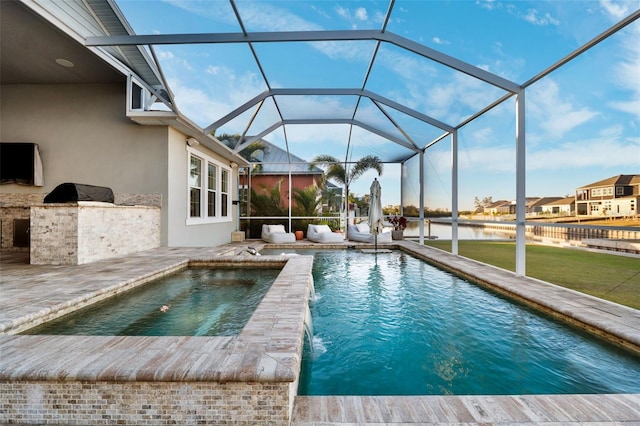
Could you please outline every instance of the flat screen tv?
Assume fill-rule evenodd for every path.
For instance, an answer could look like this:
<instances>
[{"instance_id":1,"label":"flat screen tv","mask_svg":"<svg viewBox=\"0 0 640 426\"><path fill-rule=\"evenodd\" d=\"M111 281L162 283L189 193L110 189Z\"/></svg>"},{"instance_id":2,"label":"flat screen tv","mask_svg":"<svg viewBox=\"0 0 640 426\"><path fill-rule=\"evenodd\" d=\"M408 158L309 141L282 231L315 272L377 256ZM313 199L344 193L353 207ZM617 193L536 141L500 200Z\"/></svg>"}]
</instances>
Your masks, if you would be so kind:
<instances>
[{"instance_id":1,"label":"flat screen tv","mask_svg":"<svg viewBox=\"0 0 640 426\"><path fill-rule=\"evenodd\" d=\"M14 183L24 185L43 186L44 182L42 168L42 163L39 151L38 145L34 143L8 142L0 142L0 183L5 184Z\"/></svg>"}]
</instances>

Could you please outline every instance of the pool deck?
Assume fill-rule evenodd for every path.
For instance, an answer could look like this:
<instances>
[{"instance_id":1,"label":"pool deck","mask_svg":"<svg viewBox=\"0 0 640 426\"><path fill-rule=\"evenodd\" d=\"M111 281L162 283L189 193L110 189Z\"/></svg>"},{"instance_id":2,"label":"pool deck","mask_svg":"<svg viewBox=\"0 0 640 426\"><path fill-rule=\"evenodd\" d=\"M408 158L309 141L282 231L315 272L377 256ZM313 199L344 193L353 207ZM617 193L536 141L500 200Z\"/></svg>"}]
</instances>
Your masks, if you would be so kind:
<instances>
[{"instance_id":1,"label":"pool deck","mask_svg":"<svg viewBox=\"0 0 640 426\"><path fill-rule=\"evenodd\" d=\"M264 324L242 332L247 335L243 342L234 342L234 338L221 338L202 348L194 338L180 337L157 338L135 337L93 338L89 336L16 336L9 335L41 319L60 314L102 293L106 296L126 288L130 283L160 275L184 266L185 262L218 258L232 258L236 261L265 261L273 256L256 257L248 254L245 249L251 245L259 249L264 245L259 241L246 241L213 248L160 248L125 257L78 266L51 266L29 265L26 254L0 252L0 333L0 373L3 381L12 379L43 379L71 373L83 378L118 377L125 381L137 377L159 380L184 380L191 376L233 378L247 373L247 368L258 368L249 374L268 376L281 380L290 380L291 369L300 364L298 359L289 359L294 346L300 346L299 318L292 322L298 329L285 331L294 337L289 341L279 340L273 333L265 339ZM618 395L538 395L504 396L328 397L296 397L291 418L292 425L369 424L640 424L640 394ZM612 303L530 278L518 277L511 273L408 241L397 241L392 245L465 276L472 277L497 290L528 302L549 313L558 312L575 325L607 337L634 350L640 350L640 311ZM179 347L192 356L198 368L188 370L179 368L181 360L174 356L158 357L168 344ZM246 353L247 342L268 349L254 352L252 356L267 355L248 366L241 361L235 362L234 354ZM306 248L333 247L337 246L311 244L304 241L282 247ZM94 347L90 360L77 350L77 346ZM290 304L302 296L284 296L275 303ZM290 270L287 280L307 279ZM52 362L52 352L65 355ZM358 244L348 242L337 247L348 245L357 248ZM140 350L149 352L141 358Z\"/></svg>"}]
</instances>

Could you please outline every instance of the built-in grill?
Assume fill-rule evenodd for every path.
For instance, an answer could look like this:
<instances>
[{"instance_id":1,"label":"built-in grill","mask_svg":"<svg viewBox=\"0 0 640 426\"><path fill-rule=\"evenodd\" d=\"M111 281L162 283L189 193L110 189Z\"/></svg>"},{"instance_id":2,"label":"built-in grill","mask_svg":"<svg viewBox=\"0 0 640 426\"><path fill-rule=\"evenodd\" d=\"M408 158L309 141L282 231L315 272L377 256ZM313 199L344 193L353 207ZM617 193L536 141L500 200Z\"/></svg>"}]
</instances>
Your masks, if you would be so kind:
<instances>
[{"instance_id":1,"label":"built-in grill","mask_svg":"<svg viewBox=\"0 0 640 426\"><path fill-rule=\"evenodd\" d=\"M106 187L74 183L63 183L54 188L44 199L44 203L71 203L81 201L90 201L114 203L114 196L113 192L110 188Z\"/></svg>"}]
</instances>

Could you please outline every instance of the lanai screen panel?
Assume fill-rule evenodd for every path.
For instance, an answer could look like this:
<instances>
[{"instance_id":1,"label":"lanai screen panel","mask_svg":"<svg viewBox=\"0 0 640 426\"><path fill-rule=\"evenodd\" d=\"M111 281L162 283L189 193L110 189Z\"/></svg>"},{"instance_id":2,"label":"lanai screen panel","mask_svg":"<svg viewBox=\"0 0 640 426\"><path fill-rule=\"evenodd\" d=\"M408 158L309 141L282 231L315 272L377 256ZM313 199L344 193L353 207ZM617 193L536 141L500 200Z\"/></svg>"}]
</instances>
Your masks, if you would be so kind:
<instances>
[{"instance_id":1,"label":"lanai screen panel","mask_svg":"<svg viewBox=\"0 0 640 426\"><path fill-rule=\"evenodd\" d=\"M515 118L513 114L515 107L515 100L511 99L487 114L462 127L458 133L459 205L459 211L475 211L474 201L476 197L480 199L491 197L494 201L503 200L511 202L516 200L516 165Z\"/></svg>"},{"instance_id":2,"label":"lanai screen panel","mask_svg":"<svg viewBox=\"0 0 640 426\"><path fill-rule=\"evenodd\" d=\"M445 131L407 113L399 110L378 100L363 97L355 117L360 122L380 130L402 141L407 145L405 153L407 159L413 154L411 147L423 148L429 143L442 135Z\"/></svg>"},{"instance_id":3,"label":"lanai screen panel","mask_svg":"<svg viewBox=\"0 0 640 426\"><path fill-rule=\"evenodd\" d=\"M287 126L287 135L289 142L289 149L307 161L312 161L317 155L331 155L344 162L347 148L347 142L349 135L349 126L345 124L314 124L312 125L293 125Z\"/></svg>"},{"instance_id":4,"label":"lanai screen panel","mask_svg":"<svg viewBox=\"0 0 640 426\"><path fill-rule=\"evenodd\" d=\"M372 71L367 88L382 94L399 103L452 126L456 125L506 94L507 92L480 80L390 44L382 44L376 60L376 66ZM389 87L388 82L392 78L396 83L393 87Z\"/></svg>"},{"instance_id":5,"label":"lanai screen panel","mask_svg":"<svg viewBox=\"0 0 640 426\"><path fill-rule=\"evenodd\" d=\"M356 161L364 156L371 155L377 156L383 161L397 162L397 157L405 157L406 149L397 144L389 143L388 139L371 132L360 127L354 126L351 137L351 142L349 148L349 161Z\"/></svg>"},{"instance_id":6,"label":"lanai screen panel","mask_svg":"<svg viewBox=\"0 0 640 426\"><path fill-rule=\"evenodd\" d=\"M364 41L281 42L277 43L254 43L253 45L272 87L301 88L360 88L362 84L375 43L371 41Z\"/></svg>"},{"instance_id":7,"label":"lanai screen panel","mask_svg":"<svg viewBox=\"0 0 640 426\"><path fill-rule=\"evenodd\" d=\"M351 120L357 101L357 97L353 96L337 95L287 95L285 96L274 96L283 116L290 120L315 119L324 119Z\"/></svg>"},{"instance_id":8,"label":"lanai screen panel","mask_svg":"<svg viewBox=\"0 0 640 426\"><path fill-rule=\"evenodd\" d=\"M577 58L567 66L560 68L532 85L527 91L527 115L529 122L527 129L527 197L559 197L574 196L577 188L623 174L640 174L640 147L639 136L640 110L637 103L640 98L640 78L637 72L640 64L638 45L630 42L630 35L640 35L640 23L636 22ZM596 215L604 216L632 214L628 207L612 201L613 195L603 195L602 203L594 204L593 208ZM598 78L592 78L597 71Z\"/></svg>"},{"instance_id":9,"label":"lanai screen panel","mask_svg":"<svg viewBox=\"0 0 640 426\"><path fill-rule=\"evenodd\" d=\"M515 84L523 84L617 22L637 12L638 2L518 2L508 5L497 2L422 2L403 0L392 2L282 2L260 1L159 3L150 8L146 2L118 1L137 34L234 33L261 31L381 30L429 48ZM368 90L452 127L506 95L505 91L385 41L307 41L215 45L153 46L181 111L200 125L210 124L270 87L338 87ZM639 33L637 20L591 51L528 88L527 157L531 162L564 147L564 153L558 156L569 172L577 156L571 154L591 145L593 154L604 146L611 147L598 163L585 166L584 170L611 172L635 173L635 168L623 159L635 158L637 147L638 110L637 43ZM513 181L515 128L514 121L514 100L494 109L477 122L461 128L460 183L460 208L476 195L478 181L484 181L491 192L514 198L515 185ZM413 152L397 143L403 131L421 147L442 134L439 127L416 123L397 111L387 111L393 120L383 120L366 99L354 116L365 126L391 136L385 149L378 145L375 131L367 151L359 126L322 124L348 130L334 133L331 129L305 134L290 124L272 136L280 146L313 147L308 151L294 153L304 158L312 158L319 143L338 158L379 152L385 161L405 158ZM257 134L291 115L311 116L291 103L265 100L263 107L250 125L252 108L219 128L231 133ZM567 178L560 169L538 168L533 162L527 166L527 196L547 190L537 186L546 174ZM504 177L495 168L509 166L511 175L498 183L490 182L490 176ZM347 115L342 103L337 103L337 117ZM341 154L336 141L325 142L334 137L343 137ZM496 154L484 163L487 152ZM603 157L616 159L603 164ZM546 130L554 123L556 132ZM554 98L553 105L543 103Z\"/></svg>"}]
</instances>

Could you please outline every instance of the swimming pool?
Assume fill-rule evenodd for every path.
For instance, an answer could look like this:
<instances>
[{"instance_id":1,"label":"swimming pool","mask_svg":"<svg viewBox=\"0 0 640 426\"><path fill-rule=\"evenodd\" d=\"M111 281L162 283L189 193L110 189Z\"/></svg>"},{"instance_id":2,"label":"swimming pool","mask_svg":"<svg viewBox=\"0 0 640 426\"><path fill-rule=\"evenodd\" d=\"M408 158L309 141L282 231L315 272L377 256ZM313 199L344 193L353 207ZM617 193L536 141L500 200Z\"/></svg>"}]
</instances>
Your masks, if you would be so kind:
<instances>
[{"instance_id":1,"label":"swimming pool","mask_svg":"<svg viewBox=\"0 0 640 426\"><path fill-rule=\"evenodd\" d=\"M190 267L173 274L148 283L111 298L26 331L22 334L98 335L137 336L234 336L241 331L279 273L281 268L260 268L258 274L254 268L238 267L233 268L219 266L215 268Z\"/></svg>"},{"instance_id":2,"label":"swimming pool","mask_svg":"<svg viewBox=\"0 0 640 426\"><path fill-rule=\"evenodd\" d=\"M314 278L317 298L311 307L314 333L313 348L307 348L303 360L299 391L300 395L449 395L569 394L588 393L640 393L640 359L637 355L511 301L402 252L395 251L389 254L363 254L356 250L303 252L314 255Z\"/></svg>"}]
</instances>

